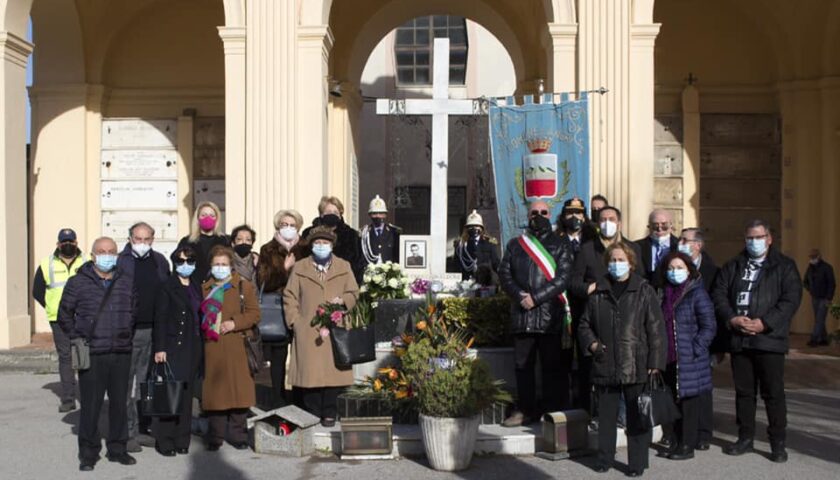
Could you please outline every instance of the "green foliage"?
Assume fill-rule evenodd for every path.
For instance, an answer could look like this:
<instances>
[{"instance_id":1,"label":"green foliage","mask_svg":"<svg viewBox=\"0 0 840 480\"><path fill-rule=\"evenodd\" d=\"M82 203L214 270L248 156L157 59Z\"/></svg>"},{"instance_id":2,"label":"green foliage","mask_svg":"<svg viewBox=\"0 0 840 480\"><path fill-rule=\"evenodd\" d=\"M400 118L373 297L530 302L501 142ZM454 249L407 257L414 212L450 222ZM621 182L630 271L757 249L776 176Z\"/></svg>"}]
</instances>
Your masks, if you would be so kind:
<instances>
[{"instance_id":1,"label":"green foliage","mask_svg":"<svg viewBox=\"0 0 840 480\"><path fill-rule=\"evenodd\" d=\"M475 338L475 347L494 347L511 346L512 338L510 334L510 303L508 297L503 294L491 297L483 298L446 298L442 300L443 316L445 321L466 331Z\"/></svg>"}]
</instances>

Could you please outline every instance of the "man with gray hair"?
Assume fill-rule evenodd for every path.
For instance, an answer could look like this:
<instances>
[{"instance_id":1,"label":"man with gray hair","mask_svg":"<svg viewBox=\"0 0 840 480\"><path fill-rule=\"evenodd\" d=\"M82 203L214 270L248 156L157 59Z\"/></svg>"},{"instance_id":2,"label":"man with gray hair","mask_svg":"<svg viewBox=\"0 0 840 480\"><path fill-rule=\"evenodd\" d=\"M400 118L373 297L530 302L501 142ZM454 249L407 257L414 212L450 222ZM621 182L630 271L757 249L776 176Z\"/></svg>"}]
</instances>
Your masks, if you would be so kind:
<instances>
[{"instance_id":1,"label":"man with gray hair","mask_svg":"<svg viewBox=\"0 0 840 480\"><path fill-rule=\"evenodd\" d=\"M154 322L154 312L155 298L160 285L169 277L170 267L167 259L160 253L153 250L155 229L146 222L138 222L130 227L128 241L119 256L117 267L131 278L136 286L138 297L138 308L134 333L131 363L128 380L128 397L127 401L128 429L129 438L127 444L128 451L133 453L140 452L142 448L138 440L141 424L147 427L149 423L147 418L138 414L139 384L146 380L152 355L152 329Z\"/></svg>"},{"instance_id":2,"label":"man with gray hair","mask_svg":"<svg viewBox=\"0 0 840 480\"><path fill-rule=\"evenodd\" d=\"M80 471L92 471L99 458L101 439L98 429L98 422L105 394L109 397L109 412L107 444L107 457L109 461L131 466L137 461L125 451L128 440L126 402L129 370L131 362L132 340L137 309L137 296L132 277L117 269L117 246L113 239L104 236L94 242L91 253L92 260L84 264L75 275L68 280L59 305L58 324L72 342L82 339L89 346L89 368L78 370L80 397L80 415L78 429Z\"/></svg>"},{"instance_id":3,"label":"man with gray hair","mask_svg":"<svg viewBox=\"0 0 840 480\"><path fill-rule=\"evenodd\" d=\"M768 422L767 431L771 447L771 462L786 463L788 456L785 448L787 415L784 387L784 371L785 355L788 351L791 320L800 305L802 294L801 278L795 262L774 248L772 232L767 223L761 220L752 220L745 229L745 249L723 266L715 281L712 294L717 316L730 333L731 364L736 395L736 420L738 427L738 440L724 448L723 453L730 455L740 455L752 451L755 432L756 395L759 391L766 407Z\"/></svg>"},{"instance_id":4,"label":"man with gray hair","mask_svg":"<svg viewBox=\"0 0 840 480\"><path fill-rule=\"evenodd\" d=\"M649 235L635 242L638 246L641 253L640 262L644 268L639 270L652 285L657 286L661 282L660 277L656 272L662 259L669 253L678 249L678 239L671 233L673 226L673 218L670 212L664 209L658 208L650 212L648 225Z\"/></svg>"}]
</instances>

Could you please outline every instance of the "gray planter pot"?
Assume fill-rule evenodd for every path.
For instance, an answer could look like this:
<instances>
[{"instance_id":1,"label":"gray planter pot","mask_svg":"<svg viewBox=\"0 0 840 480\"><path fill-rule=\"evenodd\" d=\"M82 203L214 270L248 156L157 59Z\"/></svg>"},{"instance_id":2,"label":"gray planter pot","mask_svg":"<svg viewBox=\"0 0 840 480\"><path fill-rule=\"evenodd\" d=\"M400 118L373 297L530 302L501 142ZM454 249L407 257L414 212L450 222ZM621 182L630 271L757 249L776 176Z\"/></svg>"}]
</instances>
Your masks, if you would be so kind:
<instances>
[{"instance_id":1,"label":"gray planter pot","mask_svg":"<svg viewBox=\"0 0 840 480\"><path fill-rule=\"evenodd\" d=\"M424 448L431 467L436 470L443 471L456 471L463 470L469 467L474 452L480 419L480 416L464 418L449 418L429 417L419 414L419 420Z\"/></svg>"}]
</instances>

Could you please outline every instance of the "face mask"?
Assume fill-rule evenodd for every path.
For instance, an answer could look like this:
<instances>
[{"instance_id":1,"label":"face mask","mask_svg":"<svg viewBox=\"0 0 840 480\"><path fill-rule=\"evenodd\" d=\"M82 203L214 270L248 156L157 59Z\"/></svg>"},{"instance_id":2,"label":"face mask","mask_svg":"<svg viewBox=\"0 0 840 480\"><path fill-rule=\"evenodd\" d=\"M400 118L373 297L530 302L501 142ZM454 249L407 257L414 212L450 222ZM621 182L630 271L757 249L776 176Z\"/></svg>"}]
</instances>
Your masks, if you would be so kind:
<instances>
[{"instance_id":1,"label":"face mask","mask_svg":"<svg viewBox=\"0 0 840 480\"><path fill-rule=\"evenodd\" d=\"M67 257L72 257L76 255L77 251L77 247L72 244L61 244L59 248L60 255Z\"/></svg>"},{"instance_id":2,"label":"face mask","mask_svg":"<svg viewBox=\"0 0 840 480\"><path fill-rule=\"evenodd\" d=\"M593 221L599 218L599 215L600 209L591 208L590 214L591 213L590 217Z\"/></svg>"},{"instance_id":3,"label":"face mask","mask_svg":"<svg viewBox=\"0 0 840 480\"><path fill-rule=\"evenodd\" d=\"M670 243L670 236L668 235L664 235L666 236L659 237L654 234L651 235L651 240L654 242L664 246L665 245L669 245Z\"/></svg>"},{"instance_id":4,"label":"face mask","mask_svg":"<svg viewBox=\"0 0 840 480\"><path fill-rule=\"evenodd\" d=\"M341 218L337 215L333 214L328 214L321 217L321 223L326 226L333 227L337 226L341 222Z\"/></svg>"},{"instance_id":5,"label":"face mask","mask_svg":"<svg viewBox=\"0 0 840 480\"><path fill-rule=\"evenodd\" d=\"M667 278L670 283L674 285L680 285L684 283L688 278L688 270L684 269L676 269L672 270L667 270Z\"/></svg>"},{"instance_id":6,"label":"face mask","mask_svg":"<svg viewBox=\"0 0 840 480\"><path fill-rule=\"evenodd\" d=\"M746 242L746 247L748 252L751 257L755 258L760 257L765 254L767 250L767 246L766 237L761 239L748 239Z\"/></svg>"},{"instance_id":7,"label":"face mask","mask_svg":"<svg viewBox=\"0 0 840 480\"><path fill-rule=\"evenodd\" d=\"M610 262L608 265L608 269L610 276L614 279L618 279L622 278L629 273L630 270L629 263L625 261L620 261L616 262Z\"/></svg>"},{"instance_id":8,"label":"face mask","mask_svg":"<svg viewBox=\"0 0 840 480\"><path fill-rule=\"evenodd\" d=\"M481 235L482 230L479 228L472 228L468 229L468 234L472 237L477 237Z\"/></svg>"},{"instance_id":9,"label":"face mask","mask_svg":"<svg viewBox=\"0 0 840 480\"><path fill-rule=\"evenodd\" d=\"M328 244L314 244L312 247L312 252L314 256L318 259L323 260L327 259L331 255L332 249L332 245Z\"/></svg>"},{"instance_id":10,"label":"face mask","mask_svg":"<svg viewBox=\"0 0 840 480\"><path fill-rule=\"evenodd\" d=\"M291 241L297 238L298 232L296 228L291 226L282 227L279 231L278 230L280 237L287 241Z\"/></svg>"},{"instance_id":11,"label":"face mask","mask_svg":"<svg viewBox=\"0 0 840 480\"><path fill-rule=\"evenodd\" d=\"M603 221L600 225L601 236L608 239L612 238L616 235L617 231L617 223L610 221Z\"/></svg>"},{"instance_id":12,"label":"face mask","mask_svg":"<svg viewBox=\"0 0 840 480\"><path fill-rule=\"evenodd\" d=\"M574 217L564 218L562 221L563 225L566 230L575 232L580 230L582 228L583 222L580 218Z\"/></svg>"},{"instance_id":13,"label":"face mask","mask_svg":"<svg viewBox=\"0 0 840 480\"><path fill-rule=\"evenodd\" d=\"M814 258L809 260L810 264L815 265L817 265L819 263L819 259L818 258Z\"/></svg>"},{"instance_id":14,"label":"face mask","mask_svg":"<svg viewBox=\"0 0 840 480\"><path fill-rule=\"evenodd\" d=\"M134 253L137 257L144 257L151 249L150 245L144 243L140 243L136 244L132 243L131 248Z\"/></svg>"},{"instance_id":15,"label":"face mask","mask_svg":"<svg viewBox=\"0 0 840 480\"><path fill-rule=\"evenodd\" d=\"M233 247L235 252L239 257L244 258L250 254L252 250L252 245L248 244L240 244Z\"/></svg>"},{"instance_id":16,"label":"face mask","mask_svg":"<svg viewBox=\"0 0 840 480\"><path fill-rule=\"evenodd\" d=\"M689 244L679 244L678 247L678 251L690 257L692 256L692 252L691 247Z\"/></svg>"},{"instance_id":17,"label":"face mask","mask_svg":"<svg viewBox=\"0 0 840 480\"><path fill-rule=\"evenodd\" d=\"M531 217L529 221L529 229L534 233L538 235L542 235L551 230L551 224L548 218L546 218L540 215L536 215Z\"/></svg>"},{"instance_id":18,"label":"face mask","mask_svg":"<svg viewBox=\"0 0 840 480\"><path fill-rule=\"evenodd\" d=\"M96 268L102 272L107 273L113 270L116 265L117 261L117 256L110 254L103 254L95 256L95 264Z\"/></svg>"},{"instance_id":19,"label":"face mask","mask_svg":"<svg viewBox=\"0 0 840 480\"><path fill-rule=\"evenodd\" d=\"M373 218L372 219L372 224L376 227L380 227L384 224L384 220L383 218L375 217Z\"/></svg>"},{"instance_id":20,"label":"face mask","mask_svg":"<svg viewBox=\"0 0 840 480\"><path fill-rule=\"evenodd\" d=\"M212 276L217 280L225 280L231 276L231 266L211 266L211 272Z\"/></svg>"},{"instance_id":21,"label":"face mask","mask_svg":"<svg viewBox=\"0 0 840 480\"><path fill-rule=\"evenodd\" d=\"M199 219L199 227L204 231L210 231L215 229L217 221L214 217L206 216Z\"/></svg>"},{"instance_id":22,"label":"face mask","mask_svg":"<svg viewBox=\"0 0 840 480\"><path fill-rule=\"evenodd\" d=\"M176 266L176 271L178 275L184 278L187 278L191 276L195 270L196 266L195 265L191 265L187 263L184 263Z\"/></svg>"}]
</instances>

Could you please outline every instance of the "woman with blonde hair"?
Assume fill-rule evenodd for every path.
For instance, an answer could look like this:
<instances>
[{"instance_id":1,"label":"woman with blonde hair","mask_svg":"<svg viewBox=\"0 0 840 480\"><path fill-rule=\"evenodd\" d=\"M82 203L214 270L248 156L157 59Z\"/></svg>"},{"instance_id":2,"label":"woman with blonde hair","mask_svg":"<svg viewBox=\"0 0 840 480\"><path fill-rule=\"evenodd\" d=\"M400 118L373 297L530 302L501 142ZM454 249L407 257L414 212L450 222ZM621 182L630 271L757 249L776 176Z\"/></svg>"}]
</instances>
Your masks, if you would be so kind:
<instances>
[{"instance_id":1,"label":"woman with blonde hair","mask_svg":"<svg viewBox=\"0 0 840 480\"><path fill-rule=\"evenodd\" d=\"M189 246L196 252L196 267L191 278L197 285L201 285L207 278L210 268L209 254L212 248L218 245L225 246L229 244L228 238L223 232L221 211L215 203L209 201L205 201L198 204L192 217L190 233L179 241L178 248Z\"/></svg>"}]
</instances>

